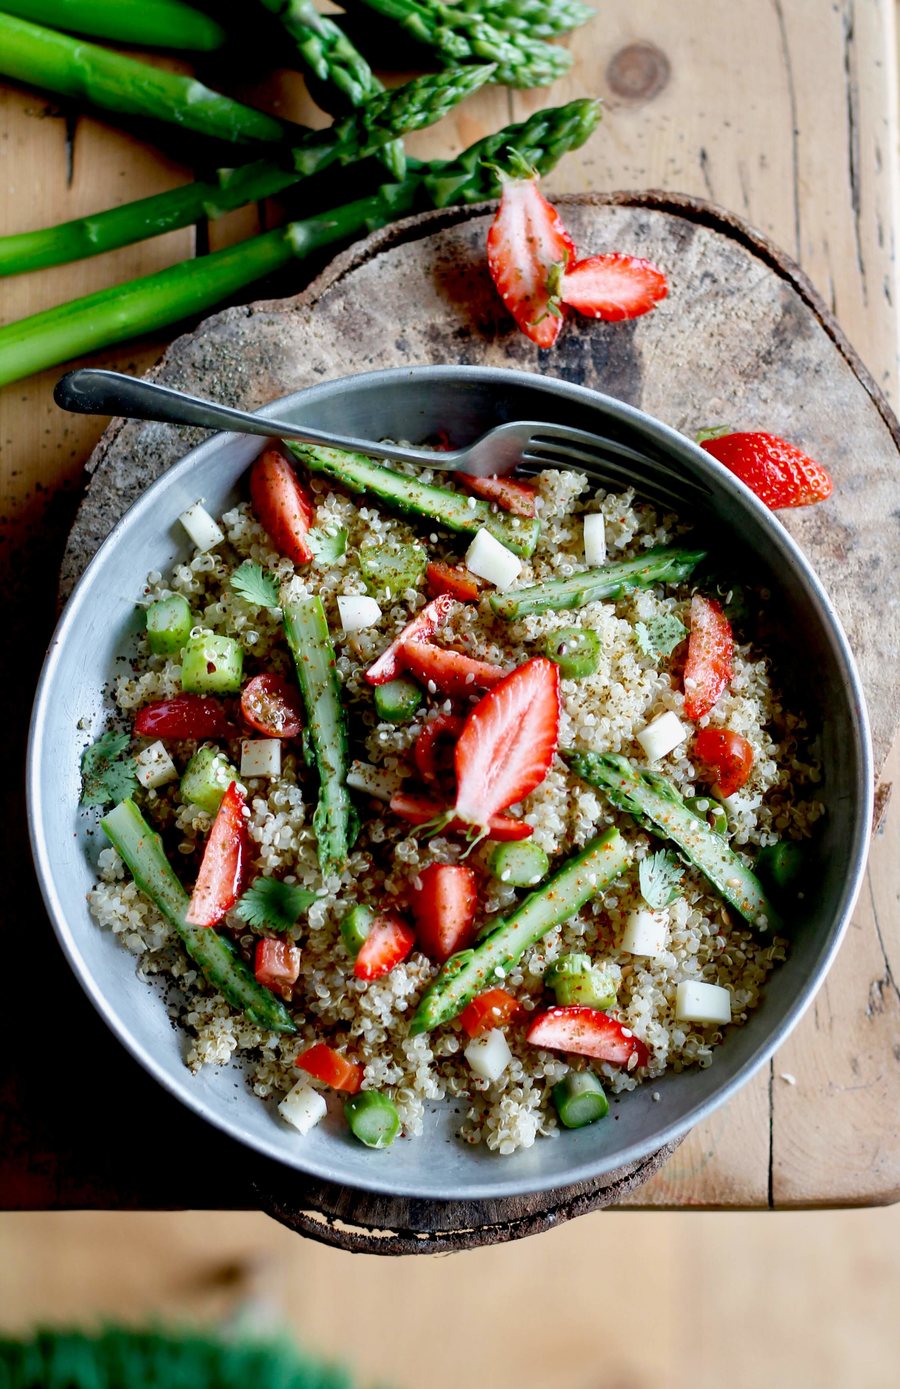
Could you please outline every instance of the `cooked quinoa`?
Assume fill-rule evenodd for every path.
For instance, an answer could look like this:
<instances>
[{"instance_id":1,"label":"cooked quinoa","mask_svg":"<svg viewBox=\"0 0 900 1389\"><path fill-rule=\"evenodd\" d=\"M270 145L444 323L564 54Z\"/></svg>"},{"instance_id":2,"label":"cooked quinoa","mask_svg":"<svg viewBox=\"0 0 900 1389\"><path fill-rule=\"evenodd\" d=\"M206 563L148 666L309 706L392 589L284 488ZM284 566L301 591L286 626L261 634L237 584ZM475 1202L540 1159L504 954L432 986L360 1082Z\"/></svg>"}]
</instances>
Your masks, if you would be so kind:
<instances>
[{"instance_id":1,"label":"cooked quinoa","mask_svg":"<svg viewBox=\"0 0 900 1389\"><path fill-rule=\"evenodd\" d=\"M457 1019L427 1035L408 1036L407 1021L438 968L417 950L385 976L369 983L356 978L339 933L340 920L352 904L403 900L419 871L431 862L458 863L468 847L462 838L417 835L381 802L359 797L362 831L343 873L322 882L312 826L317 786L295 743L285 743L281 777L246 780L254 872L300 884L320 894L292 934L301 951L300 975L288 1001L299 1030L293 1036L267 1032L247 1021L206 984L168 923L135 885L112 847L98 854L99 883L88 897L94 919L137 956L139 974L177 983L166 1006L187 1037L186 1062L192 1070L240 1059L255 1093L273 1106L299 1079L295 1059L304 1047L322 1039L364 1066L363 1088L389 1091L408 1136L421 1132L425 1102L450 1097L463 1102L460 1139L507 1155L559 1130L549 1088L585 1061L529 1046L518 1026L507 1031L514 1059L494 1083L476 1077L461 1054L468 1040ZM634 736L658 715L669 709L688 727L727 727L747 737L755 754L750 779L727 801L732 845L751 864L759 848L785 838L805 839L822 810L813 794L819 771L805 749L803 716L781 704L766 658L736 637L733 680L710 714L693 726L685 715L676 658L643 655L634 626L668 612L689 625L690 587L683 584L635 591L623 599L506 623L493 615L486 588L479 604L458 604L440 642L509 669L542 652L548 635L576 623L596 630L602 647L599 668L589 678L561 681L560 748L620 753L664 774L685 797L701 793L688 739L660 762L648 763ZM263 565L290 593L317 593L325 603L350 723L352 756L409 776L411 745L439 704L434 697L407 726L378 723L364 672L428 600L424 582L383 602L379 624L349 637L342 635L336 597L366 592L358 561L359 547L421 541L423 531L365 501L341 494L314 478L318 529L349 532L346 554L326 567L316 563L301 575L275 550L246 503L219 517L227 541L162 575L148 575L145 601L182 593L206 630L237 638L245 650L245 675L267 670L290 676L290 658L276 613L251 606L230 588L230 575L245 558ZM612 1094L690 1065L709 1066L728 1029L675 1021L677 983L694 978L728 988L735 1028L758 1006L767 975L787 951L786 941L754 932L728 910L696 871L687 870L668 913L668 948L656 958L636 957L618 948L627 916L642 903L634 866L566 924L550 931L502 982L528 1013L547 1005L543 973L562 953L581 949L609 966L619 987L615 1015L647 1045L651 1062L637 1074L607 1063L590 1063ZM686 528L626 493L596 491L581 474L550 471L535 479L543 532L516 586L573 574L583 567L583 514L602 511L611 560L672 542ZM517 808L554 866L610 825L618 825L638 861L660 844L556 759L542 784ZM181 804L177 782L138 795L144 814L163 834L170 857L192 883L212 818L196 806ZM117 680L114 704L128 718L149 701L177 695L181 690L179 658L152 655L142 641L129 674ZM479 919L510 910L524 894L484 873ZM232 912L224 922L251 961L258 936ZM459 545L434 533L427 535L429 557L459 563ZM193 743L168 748L182 771ZM467 861L478 867L487 854L479 848Z\"/></svg>"}]
</instances>

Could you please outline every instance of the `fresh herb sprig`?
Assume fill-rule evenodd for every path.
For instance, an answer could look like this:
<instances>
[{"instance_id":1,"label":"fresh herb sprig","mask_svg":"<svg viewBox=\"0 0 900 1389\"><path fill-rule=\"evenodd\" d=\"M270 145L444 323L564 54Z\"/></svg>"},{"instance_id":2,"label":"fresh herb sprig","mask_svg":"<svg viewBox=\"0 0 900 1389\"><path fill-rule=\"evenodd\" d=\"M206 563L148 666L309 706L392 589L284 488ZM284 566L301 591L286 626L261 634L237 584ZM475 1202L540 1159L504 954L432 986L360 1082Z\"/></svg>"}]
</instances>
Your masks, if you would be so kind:
<instances>
[{"instance_id":1,"label":"fresh herb sprig","mask_svg":"<svg viewBox=\"0 0 900 1389\"><path fill-rule=\"evenodd\" d=\"M668 657L688 635L687 629L681 621L672 614L664 613L646 620L637 622L634 627L635 640L641 653L649 657Z\"/></svg>"},{"instance_id":2,"label":"fresh herb sprig","mask_svg":"<svg viewBox=\"0 0 900 1389\"><path fill-rule=\"evenodd\" d=\"M260 565L250 560L245 560L231 576L230 583L233 590L248 603L254 606L277 611L280 607L277 586L271 576L264 571Z\"/></svg>"},{"instance_id":3,"label":"fresh herb sprig","mask_svg":"<svg viewBox=\"0 0 900 1389\"><path fill-rule=\"evenodd\" d=\"M81 804L87 806L102 806L111 802L117 803L129 797L137 788L138 782L133 759L121 757L131 740L128 734L108 731L84 751L81 761L82 787Z\"/></svg>"},{"instance_id":4,"label":"fresh herb sprig","mask_svg":"<svg viewBox=\"0 0 900 1389\"><path fill-rule=\"evenodd\" d=\"M258 877L241 898L236 907L236 914L254 930L269 930L280 933L290 932L302 913L306 912L317 899L319 894L274 878Z\"/></svg>"},{"instance_id":5,"label":"fresh herb sprig","mask_svg":"<svg viewBox=\"0 0 900 1389\"><path fill-rule=\"evenodd\" d=\"M679 895L684 869L677 856L672 852L664 850L646 856L640 863L638 876L641 895L646 903L651 909L658 910L670 905Z\"/></svg>"}]
</instances>

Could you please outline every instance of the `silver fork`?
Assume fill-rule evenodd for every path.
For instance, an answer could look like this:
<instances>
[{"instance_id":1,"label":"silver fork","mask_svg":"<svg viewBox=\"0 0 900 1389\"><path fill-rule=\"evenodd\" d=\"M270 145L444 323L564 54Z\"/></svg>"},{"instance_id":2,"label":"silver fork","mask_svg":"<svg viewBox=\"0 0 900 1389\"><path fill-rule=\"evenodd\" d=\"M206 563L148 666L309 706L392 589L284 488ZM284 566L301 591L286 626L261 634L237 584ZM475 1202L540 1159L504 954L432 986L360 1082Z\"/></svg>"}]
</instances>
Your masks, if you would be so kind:
<instances>
[{"instance_id":1,"label":"silver fork","mask_svg":"<svg viewBox=\"0 0 900 1389\"><path fill-rule=\"evenodd\" d=\"M641 485L661 501L683 504L697 487L682 477L673 484L673 462L660 463L620 442L566 426L537 421L516 420L496 426L465 447L444 451L339 435L224 406L161 385L116 372L87 368L68 373L57 382L53 397L59 406L74 413L107 415L252 434L353 451L388 460L417 463L435 470L462 472L478 477L510 475L517 467L530 474L548 468L572 468L612 486Z\"/></svg>"}]
</instances>

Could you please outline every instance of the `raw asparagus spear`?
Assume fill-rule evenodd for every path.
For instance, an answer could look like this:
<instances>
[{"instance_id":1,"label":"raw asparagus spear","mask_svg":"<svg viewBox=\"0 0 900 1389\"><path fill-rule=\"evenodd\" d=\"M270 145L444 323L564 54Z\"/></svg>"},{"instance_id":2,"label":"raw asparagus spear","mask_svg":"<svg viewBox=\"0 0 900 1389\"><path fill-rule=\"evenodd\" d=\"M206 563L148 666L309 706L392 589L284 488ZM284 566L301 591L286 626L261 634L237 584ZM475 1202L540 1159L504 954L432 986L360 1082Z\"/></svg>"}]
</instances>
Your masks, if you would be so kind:
<instances>
[{"instance_id":1,"label":"raw asparagus spear","mask_svg":"<svg viewBox=\"0 0 900 1389\"><path fill-rule=\"evenodd\" d=\"M566 754L566 760L575 773L603 791L614 805L640 819L642 825L663 838L671 840L707 879L713 888L751 924L762 930L777 930L781 924L779 915L767 897L758 879L722 837L691 811L671 784L656 774L635 768L624 756L586 752Z\"/></svg>"},{"instance_id":2,"label":"raw asparagus spear","mask_svg":"<svg viewBox=\"0 0 900 1389\"><path fill-rule=\"evenodd\" d=\"M595 16L596 11L578 0L453 0L453 9L472 14L477 14L498 29L511 33L524 33L534 39L546 39L560 35L586 23Z\"/></svg>"},{"instance_id":3,"label":"raw asparagus spear","mask_svg":"<svg viewBox=\"0 0 900 1389\"><path fill-rule=\"evenodd\" d=\"M368 7L399 23L410 36L433 49L444 64L451 65L477 60L489 61L498 64L493 81L518 88L530 88L549 84L568 71L573 57L566 49L550 46L525 34L510 35L475 13L470 13L438 0L362 0Z\"/></svg>"},{"instance_id":4,"label":"raw asparagus spear","mask_svg":"<svg viewBox=\"0 0 900 1389\"><path fill-rule=\"evenodd\" d=\"M454 160L414 165L401 183L383 185L375 194L220 251L72 301L0 327L0 386L86 353L168 326L210 309L295 260L381 227L420 208L476 202L498 195L498 173L515 153L545 174L566 151L580 147L600 121L599 104L584 98L564 106L542 110L524 122L510 126L473 144Z\"/></svg>"},{"instance_id":5,"label":"raw asparagus spear","mask_svg":"<svg viewBox=\"0 0 900 1389\"><path fill-rule=\"evenodd\" d=\"M362 108L323 131L304 131L284 162L262 161L235 169L221 170L213 181L200 181L103 212L43 230L0 237L0 275L20 273L89 256L191 224L203 216L215 218L244 204L274 195L307 176L316 174L333 164L346 164L374 154L393 137L440 120L456 103L486 81L492 69L484 65L417 79L387 93L377 93Z\"/></svg>"},{"instance_id":6,"label":"raw asparagus spear","mask_svg":"<svg viewBox=\"0 0 900 1389\"><path fill-rule=\"evenodd\" d=\"M294 661L307 716L307 726L320 782L318 803L313 822L318 842L318 856L323 875L339 872L345 865L358 831L358 821L346 783L349 764L346 717L335 662L335 657L323 605L317 596L290 601L283 609L284 630Z\"/></svg>"},{"instance_id":7,"label":"raw asparagus spear","mask_svg":"<svg viewBox=\"0 0 900 1389\"><path fill-rule=\"evenodd\" d=\"M0 74L63 96L89 101L93 106L119 114L169 122L198 133L239 144L284 143L293 127L210 89L193 78L169 72L133 58L0 12Z\"/></svg>"},{"instance_id":8,"label":"raw asparagus spear","mask_svg":"<svg viewBox=\"0 0 900 1389\"><path fill-rule=\"evenodd\" d=\"M285 441L287 446L297 460L310 471L322 474L350 490L368 492L396 510L427 518L452 531L474 535L479 529L486 528L514 553L527 557L533 553L540 531L540 522L535 518L522 518L492 511L490 504L394 470L365 455Z\"/></svg>"},{"instance_id":9,"label":"raw asparagus spear","mask_svg":"<svg viewBox=\"0 0 900 1389\"><path fill-rule=\"evenodd\" d=\"M592 601L615 599L634 589L664 582L673 583L685 580L705 555L705 551L660 547L645 552L637 557L586 570L567 579L556 579L504 593L491 595L491 606L497 615L507 620L514 620L530 614L579 608Z\"/></svg>"},{"instance_id":10,"label":"raw asparagus spear","mask_svg":"<svg viewBox=\"0 0 900 1389\"><path fill-rule=\"evenodd\" d=\"M261 0L262 4L279 18L283 27L295 42L300 58L326 93L332 87L350 107L358 107L384 89L366 60L332 18L319 13L311 0ZM394 139L379 150L379 157L390 173L397 179L405 177L406 165L402 142Z\"/></svg>"},{"instance_id":11,"label":"raw asparagus spear","mask_svg":"<svg viewBox=\"0 0 900 1389\"><path fill-rule=\"evenodd\" d=\"M219 991L231 1006L243 1012L251 1021L264 1028L281 1032L295 1032L295 1024L280 999L257 981L230 941L211 929L193 925L186 920L189 897L167 860L160 838L145 820L132 800L125 799L100 821L101 827L131 872L136 884L173 926L189 954L210 984Z\"/></svg>"},{"instance_id":12,"label":"raw asparagus spear","mask_svg":"<svg viewBox=\"0 0 900 1389\"><path fill-rule=\"evenodd\" d=\"M111 41L143 47L169 48L185 51L210 51L220 48L226 40L225 30L216 20L180 0L4 0L3 8L6 12L35 23Z\"/></svg>"},{"instance_id":13,"label":"raw asparagus spear","mask_svg":"<svg viewBox=\"0 0 900 1389\"><path fill-rule=\"evenodd\" d=\"M497 980L501 982L527 949L554 927L568 920L623 872L630 859L630 850L617 830L611 829L589 843L582 852L566 861L556 873L525 899L509 918L502 922L473 948L451 957L422 998L410 1025L410 1034L426 1032L456 1016L473 998Z\"/></svg>"}]
</instances>

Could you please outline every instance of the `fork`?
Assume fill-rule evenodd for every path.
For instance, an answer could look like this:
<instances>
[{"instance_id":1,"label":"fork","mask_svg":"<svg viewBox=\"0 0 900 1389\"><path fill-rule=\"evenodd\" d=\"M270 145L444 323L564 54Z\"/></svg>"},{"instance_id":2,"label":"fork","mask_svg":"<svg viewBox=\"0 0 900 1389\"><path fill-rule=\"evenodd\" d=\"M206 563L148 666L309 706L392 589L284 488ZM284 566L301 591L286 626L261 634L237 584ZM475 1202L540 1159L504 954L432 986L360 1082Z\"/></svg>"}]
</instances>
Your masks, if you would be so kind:
<instances>
[{"instance_id":1,"label":"fork","mask_svg":"<svg viewBox=\"0 0 900 1389\"><path fill-rule=\"evenodd\" d=\"M461 472L477 477L510 475L517 467L530 474L546 468L572 468L607 484L639 486L643 483L656 499L682 504L697 485L682 476L673 488L673 462L662 464L620 442L571 427L539 421L516 420L493 427L468 446L445 451L340 435L224 406L153 382L110 371L88 368L69 372L58 381L53 394L58 406L74 413L98 414L246 433L357 452L387 460L420 464L434 470Z\"/></svg>"}]
</instances>

